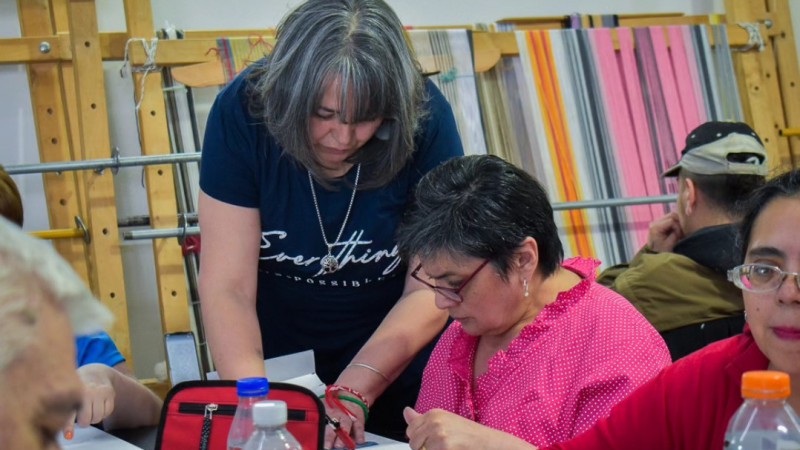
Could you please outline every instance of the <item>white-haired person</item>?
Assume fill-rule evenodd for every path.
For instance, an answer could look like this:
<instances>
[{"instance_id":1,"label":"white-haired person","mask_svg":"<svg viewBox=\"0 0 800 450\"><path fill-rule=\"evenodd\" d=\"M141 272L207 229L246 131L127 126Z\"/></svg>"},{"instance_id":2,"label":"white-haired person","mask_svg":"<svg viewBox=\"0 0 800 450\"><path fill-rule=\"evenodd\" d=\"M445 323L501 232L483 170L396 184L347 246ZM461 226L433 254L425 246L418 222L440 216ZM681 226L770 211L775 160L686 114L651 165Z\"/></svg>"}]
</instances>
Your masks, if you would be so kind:
<instances>
[{"instance_id":1,"label":"white-haired person","mask_svg":"<svg viewBox=\"0 0 800 450\"><path fill-rule=\"evenodd\" d=\"M162 402L154 393L142 386L134 386L131 382L134 376L124 357L119 351L110 336L104 330L84 335L79 333L74 339L77 350L76 361L78 368L78 373L85 386L84 402L74 422L83 427L102 423L103 429L130 428L155 425L159 422ZM24 213L22 199L15 182L0 165L0 217L5 217L21 227L24 220ZM116 408L114 399L118 396L136 408L126 410ZM73 435L73 426L71 422L65 429L65 436ZM73 276L68 282L75 283L81 281ZM81 286L76 286L75 290L80 290Z\"/></svg>"},{"instance_id":2,"label":"white-haired person","mask_svg":"<svg viewBox=\"0 0 800 450\"><path fill-rule=\"evenodd\" d=\"M94 377L96 383L105 387L99 397L87 399L87 393L94 391L85 387L86 380L81 378L76 370L75 335L95 333L110 325L111 313L98 302L70 266L47 244L26 234L16 225L0 216L0 400L0 441L4 450L33 450L58 448L55 436L65 430L85 408L103 407L107 418L117 425L124 425L127 417L152 401L152 393L134 379L112 369Z\"/></svg>"}]
</instances>

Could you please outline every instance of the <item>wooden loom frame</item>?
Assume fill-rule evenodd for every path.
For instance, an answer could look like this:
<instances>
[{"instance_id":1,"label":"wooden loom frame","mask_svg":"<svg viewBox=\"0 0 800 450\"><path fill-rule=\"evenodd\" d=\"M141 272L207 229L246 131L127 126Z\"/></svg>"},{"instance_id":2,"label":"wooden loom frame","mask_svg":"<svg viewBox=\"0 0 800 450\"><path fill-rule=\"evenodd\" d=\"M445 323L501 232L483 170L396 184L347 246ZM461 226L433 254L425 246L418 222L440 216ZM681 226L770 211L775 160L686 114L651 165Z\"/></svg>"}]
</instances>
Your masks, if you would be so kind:
<instances>
[{"instance_id":1,"label":"wooden loom frame","mask_svg":"<svg viewBox=\"0 0 800 450\"><path fill-rule=\"evenodd\" d=\"M98 33L95 0L17 0L22 38L0 39L0 64L27 64L41 162L54 162L108 158L111 153L102 64L103 60L122 60L127 40L134 38L152 39L155 34L150 0L124 0L127 32ZM767 46L764 50L739 53L734 56L746 119L764 139L775 169L800 166L800 138L791 132L800 128L799 76L796 49L787 0L726 0L727 23L757 23ZM54 245L91 287L96 296L115 313L118 319L110 333L125 357L132 361L114 187L110 172L85 171L43 175L51 227L71 228L75 216L82 216L89 226L90 244L78 239L57 241ZM190 330L188 294L181 250L175 239L157 239L153 243L163 333L181 332ZM204 63L212 68L217 56L207 50L216 47L216 37L244 37L269 34L268 30L221 30L188 32L185 39L159 41L156 62L161 67ZM160 71L147 76L139 117L143 156L171 153ZM175 186L172 165L145 166L147 196L153 228L177 228L178 224ZM504 56L519 54L514 33L474 32L475 64L478 73L490 69ZM620 26L709 24L709 16L685 16L678 14L620 16ZM561 29L564 17L505 19L528 28ZM731 24L727 32L732 48L748 44L747 31ZM136 67L147 60L142 45L131 43L130 63ZM170 385L149 380L148 384L162 395ZM140 95L141 73L133 74L137 99Z\"/></svg>"}]
</instances>

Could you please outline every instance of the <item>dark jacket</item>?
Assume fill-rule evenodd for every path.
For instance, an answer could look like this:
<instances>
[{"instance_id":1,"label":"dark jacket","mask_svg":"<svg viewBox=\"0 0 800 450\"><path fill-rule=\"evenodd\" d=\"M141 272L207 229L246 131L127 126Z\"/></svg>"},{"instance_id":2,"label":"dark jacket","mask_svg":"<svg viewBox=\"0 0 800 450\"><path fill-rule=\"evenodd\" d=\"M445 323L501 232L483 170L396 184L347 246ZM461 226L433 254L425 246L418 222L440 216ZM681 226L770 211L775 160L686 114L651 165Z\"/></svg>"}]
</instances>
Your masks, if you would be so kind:
<instances>
[{"instance_id":1,"label":"dark jacket","mask_svg":"<svg viewBox=\"0 0 800 450\"><path fill-rule=\"evenodd\" d=\"M727 270L739 264L740 254L736 240L736 225L721 225L702 229L681 240L671 252L656 253L645 247L628 263L611 267L603 272L598 279L599 283L607 286L624 296L662 333L686 326L742 315L744 310L741 291L728 281L726 275Z\"/></svg>"}]
</instances>

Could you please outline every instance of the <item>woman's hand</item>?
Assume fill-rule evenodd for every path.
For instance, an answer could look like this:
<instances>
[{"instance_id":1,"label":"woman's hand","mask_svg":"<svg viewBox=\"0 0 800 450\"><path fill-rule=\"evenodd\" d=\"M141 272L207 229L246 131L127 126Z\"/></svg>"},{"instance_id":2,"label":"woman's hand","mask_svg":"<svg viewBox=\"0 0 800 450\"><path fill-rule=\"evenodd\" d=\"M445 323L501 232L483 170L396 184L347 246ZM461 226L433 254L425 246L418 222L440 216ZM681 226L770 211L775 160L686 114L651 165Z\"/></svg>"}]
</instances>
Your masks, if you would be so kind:
<instances>
[{"instance_id":1,"label":"woman's hand","mask_svg":"<svg viewBox=\"0 0 800 450\"><path fill-rule=\"evenodd\" d=\"M413 450L466 450L480 448L495 448L529 450L537 450L534 446L510 434L490 428L453 413L438 409L430 410L424 414L420 414L407 406L402 413L408 425L407 434L410 440L409 445Z\"/></svg>"},{"instance_id":2,"label":"woman's hand","mask_svg":"<svg viewBox=\"0 0 800 450\"><path fill-rule=\"evenodd\" d=\"M84 385L84 396L82 406L73 419L68 424L63 433L69 438L73 435L75 423L82 427L86 427L100 422L113 413L115 406L116 393L113 385L114 369L104 364L95 363L82 366L77 371Z\"/></svg>"},{"instance_id":3,"label":"woman's hand","mask_svg":"<svg viewBox=\"0 0 800 450\"><path fill-rule=\"evenodd\" d=\"M339 422L339 428L340 432L351 436L357 444L365 442L365 418L363 410L356 404L345 401L341 401L342 405L348 410L344 411L337 407L330 406L327 401L323 401L325 404L327 416ZM325 428L324 449L339 448L346 448L345 443L337 435L336 431L332 425ZM337 395L335 392L329 395Z\"/></svg>"}]
</instances>

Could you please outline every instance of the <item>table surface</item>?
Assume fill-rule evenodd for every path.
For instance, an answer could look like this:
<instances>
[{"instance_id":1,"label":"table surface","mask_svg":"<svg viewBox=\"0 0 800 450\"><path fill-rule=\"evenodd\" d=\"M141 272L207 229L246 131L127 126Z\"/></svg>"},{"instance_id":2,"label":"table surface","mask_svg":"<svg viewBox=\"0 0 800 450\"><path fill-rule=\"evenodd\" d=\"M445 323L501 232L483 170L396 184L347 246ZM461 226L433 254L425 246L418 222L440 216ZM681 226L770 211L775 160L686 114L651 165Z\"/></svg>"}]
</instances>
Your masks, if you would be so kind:
<instances>
[{"instance_id":1,"label":"table surface","mask_svg":"<svg viewBox=\"0 0 800 450\"><path fill-rule=\"evenodd\" d=\"M155 450L157 431L157 427L142 427L144 428L114 430L109 433L144 450Z\"/></svg>"}]
</instances>

